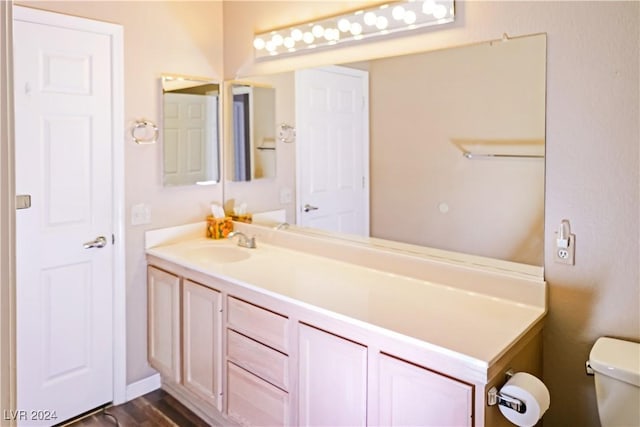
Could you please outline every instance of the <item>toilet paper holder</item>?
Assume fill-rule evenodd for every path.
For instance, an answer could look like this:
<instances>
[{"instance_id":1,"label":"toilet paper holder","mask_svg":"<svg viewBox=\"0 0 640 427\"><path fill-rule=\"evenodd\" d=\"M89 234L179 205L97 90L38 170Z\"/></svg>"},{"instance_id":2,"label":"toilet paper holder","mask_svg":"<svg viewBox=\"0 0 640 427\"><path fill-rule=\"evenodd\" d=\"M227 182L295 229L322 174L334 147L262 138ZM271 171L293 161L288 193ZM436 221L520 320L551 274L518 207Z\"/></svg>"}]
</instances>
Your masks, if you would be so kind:
<instances>
[{"instance_id":1,"label":"toilet paper holder","mask_svg":"<svg viewBox=\"0 0 640 427\"><path fill-rule=\"evenodd\" d=\"M526 403L520 399L516 398L500 392L494 385L488 392L488 398L487 396L488 405L491 406L497 405L504 406L517 412L523 415L526 411ZM510 369L504 373L508 381L514 374L513 370Z\"/></svg>"}]
</instances>

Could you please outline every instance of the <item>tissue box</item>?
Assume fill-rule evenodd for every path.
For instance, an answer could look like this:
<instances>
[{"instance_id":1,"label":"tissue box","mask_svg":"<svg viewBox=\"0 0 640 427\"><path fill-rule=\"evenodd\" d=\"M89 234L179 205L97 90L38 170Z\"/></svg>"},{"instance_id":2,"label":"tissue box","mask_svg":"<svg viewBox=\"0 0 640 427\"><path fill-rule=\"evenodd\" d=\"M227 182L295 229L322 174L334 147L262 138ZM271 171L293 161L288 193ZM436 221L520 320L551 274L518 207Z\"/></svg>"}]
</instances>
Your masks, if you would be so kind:
<instances>
[{"instance_id":1,"label":"tissue box","mask_svg":"<svg viewBox=\"0 0 640 427\"><path fill-rule=\"evenodd\" d=\"M234 221L246 223L252 223L252 214L250 213L245 213L247 214L233 215L232 213L231 217Z\"/></svg>"},{"instance_id":2,"label":"tissue box","mask_svg":"<svg viewBox=\"0 0 640 427\"><path fill-rule=\"evenodd\" d=\"M230 217L216 218L211 215L207 216L207 237L215 239L222 239L227 237L233 230L233 222Z\"/></svg>"}]
</instances>

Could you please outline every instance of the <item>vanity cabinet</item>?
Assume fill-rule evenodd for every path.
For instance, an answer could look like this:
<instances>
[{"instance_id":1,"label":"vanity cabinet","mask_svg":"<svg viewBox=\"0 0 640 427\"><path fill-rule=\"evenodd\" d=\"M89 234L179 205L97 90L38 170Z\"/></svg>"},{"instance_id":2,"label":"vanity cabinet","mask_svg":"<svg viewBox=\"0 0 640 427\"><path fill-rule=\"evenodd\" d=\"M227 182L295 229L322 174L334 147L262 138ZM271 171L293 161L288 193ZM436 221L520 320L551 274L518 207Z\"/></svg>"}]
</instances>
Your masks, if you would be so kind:
<instances>
[{"instance_id":1,"label":"vanity cabinet","mask_svg":"<svg viewBox=\"0 0 640 427\"><path fill-rule=\"evenodd\" d=\"M385 354L380 354L379 361L379 424L386 426L405 426L409 425L431 427L453 426L460 427L473 425L473 386L439 374L420 366L415 365Z\"/></svg>"},{"instance_id":2,"label":"vanity cabinet","mask_svg":"<svg viewBox=\"0 0 640 427\"><path fill-rule=\"evenodd\" d=\"M289 366L289 319L285 316L233 297L228 297L227 324L227 414L229 418L243 425L290 425Z\"/></svg>"},{"instance_id":3,"label":"vanity cabinet","mask_svg":"<svg viewBox=\"0 0 640 427\"><path fill-rule=\"evenodd\" d=\"M228 381L227 396L228 402L227 413L230 419L242 425L253 426L290 426L289 417L290 408L288 393L274 386L248 371L239 367L232 362L228 362L227 369Z\"/></svg>"},{"instance_id":4,"label":"vanity cabinet","mask_svg":"<svg viewBox=\"0 0 640 427\"><path fill-rule=\"evenodd\" d=\"M148 358L150 365L160 372L163 377L175 383L181 383L181 359L180 300L180 277L149 265L148 270Z\"/></svg>"},{"instance_id":5,"label":"vanity cabinet","mask_svg":"<svg viewBox=\"0 0 640 427\"><path fill-rule=\"evenodd\" d=\"M148 357L150 365L159 371L166 384L173 389L184 389L189 396L203 402L205 407L220 410L222 406L222 297L219 291L155 267L148 266Z\"/></svg>"},{"instance_id":6,"label":"vanity cabinet","mask_svg":"<svg viewBox=\"0 0 640 427\"><path fill-rule=\"evenodd\" d=\"M299 324L299 421L301 426L365 426L367 422L367 347L305 324Z\"/></svg>"},{"instance_id":7,"label":"vanity cabinet","mask_svg":"<svg viewBox=\"0 0 640 427\"><path fill-rule=\"evenodd\" d=\"M217 408L221 408L222 387L221 350L222 301L220 292L188 280L184 280L182 304L183 322L182 321L184 386L196 395L211 405Z\"/></svg>"},{"instance_id":8,"label":"vanity cabinet","mask_svg":"<svg viewBox=\"0 0 640 427\"><path fill-rule=\"evenodd\" d=\"M198 270L157 256L148 255L149 331L149 363L161 373L162 387L211 425L310 426L397 426L418 425L428 427L444 426L507 427L509 423L496 406L487 406L487 392L491 387L504 385L504 372L509 369L540 374L541 321L531 324L517 340L484 368L469 357L458 357L454 351L439 348L432 343L378 327L372 322L358 321L337 312L347 306L340 301L335 311L315 306L304 300L307 282L294 289L301 294L282 296L273 290L266 292L257 286L202 269ZM323 287L317 294L325 299L331 297ZM398 317L403 313L389 309L386 313Z\"/></svg>"}]
</instances>

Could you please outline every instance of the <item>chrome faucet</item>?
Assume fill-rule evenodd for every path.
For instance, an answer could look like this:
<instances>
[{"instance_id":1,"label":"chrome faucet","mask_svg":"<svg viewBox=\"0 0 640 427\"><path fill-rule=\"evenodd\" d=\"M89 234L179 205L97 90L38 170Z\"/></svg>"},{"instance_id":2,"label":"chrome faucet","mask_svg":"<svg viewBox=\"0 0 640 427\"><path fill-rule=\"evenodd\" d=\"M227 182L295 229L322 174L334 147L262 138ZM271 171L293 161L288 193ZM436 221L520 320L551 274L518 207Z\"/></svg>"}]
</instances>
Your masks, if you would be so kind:
<instances>
[{"instance_id":1,"label":"chrome faucet","mask_svg":"<svg viewBox=\"0 0 640 427\"><path fill-rule=\"evenodd\" d=\"M229 233L227 237L231 239L236 236L238 236L239 237L238 242L238 246L249 248L257 248L256 243L255 236L251 237L252 238L247 237L244 233L238 231L234 231L234 232Z\"/></svg>"},{"instance_id":2,"label":"chrome faucet","mask_svg":"<svg viewBox=\"0 0 640 427\"><path fill-rule=\"evenodd\" d=\"M288 229L289 227L289 223L285 222L283 222L278 224L273 228L276 230Z\"/></svg>"}]
</instances>

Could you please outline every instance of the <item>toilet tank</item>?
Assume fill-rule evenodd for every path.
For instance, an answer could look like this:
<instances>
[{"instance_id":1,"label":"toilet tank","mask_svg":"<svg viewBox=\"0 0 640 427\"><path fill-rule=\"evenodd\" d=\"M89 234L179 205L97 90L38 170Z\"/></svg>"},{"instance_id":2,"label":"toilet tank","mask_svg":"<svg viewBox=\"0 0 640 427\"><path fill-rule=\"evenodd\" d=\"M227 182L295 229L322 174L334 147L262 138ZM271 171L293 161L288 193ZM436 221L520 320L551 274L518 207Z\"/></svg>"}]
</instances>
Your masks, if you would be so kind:
<instances>
[{"instance_id":1,"label":"toilet tank","mask_svg":"<svg viewBox=\"0 0 640 427\"><path fill-rule=\"evenodd\" d=\"M599 415L602 427L640 426L640 343L631 342L607 337L602 337L597 340L590 353L589 363L594 372Z\"/></svg>"}]
</instances>

